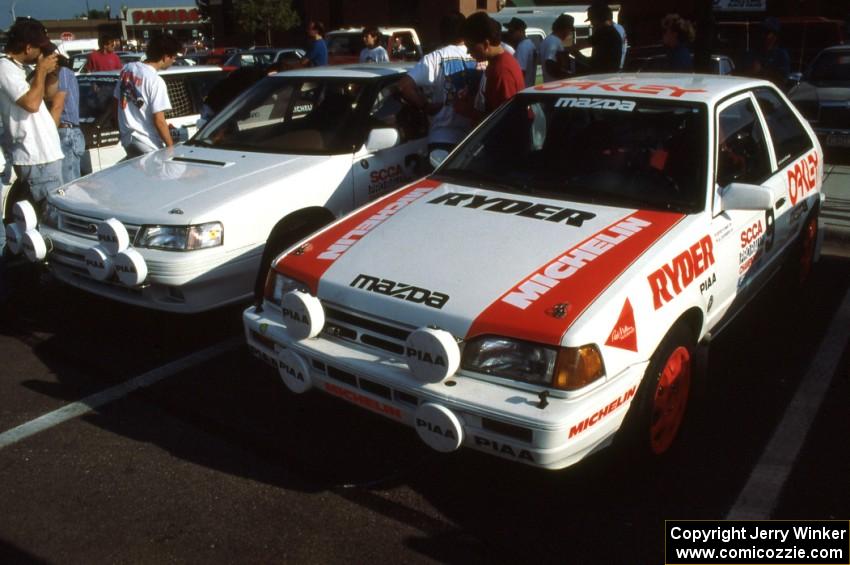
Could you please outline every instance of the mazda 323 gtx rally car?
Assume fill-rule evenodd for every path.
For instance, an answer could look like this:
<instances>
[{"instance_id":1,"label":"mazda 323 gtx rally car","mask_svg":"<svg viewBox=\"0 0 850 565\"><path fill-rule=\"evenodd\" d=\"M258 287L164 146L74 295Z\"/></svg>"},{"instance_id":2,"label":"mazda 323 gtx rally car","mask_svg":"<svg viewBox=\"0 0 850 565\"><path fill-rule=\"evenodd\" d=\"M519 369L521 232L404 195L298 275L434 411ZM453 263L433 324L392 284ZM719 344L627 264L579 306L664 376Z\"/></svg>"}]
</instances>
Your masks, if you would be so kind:
<instances>
[{"instance_id":1,"label":"mazda 323 gtx rally car","mask_svg":"<svg viewBox=\"0 0 850 565\"><path fill-rule=\"evenodd\" d=\"M268 276L264 301L243 313L249 347L276 366L284 383L296 393L317 389L412 427L428 445L444 453L465 446L543 468L565 468L616 438L646 454L664 454L674 441L687 405L699 350L785 262L802 281L816 256L823 163L821 149L811 129L780 92L767 82L714 76L644 75L596 76L528 88L490 117L429 176L353 213L279 256Z\"/></svg>"}]
</instances>

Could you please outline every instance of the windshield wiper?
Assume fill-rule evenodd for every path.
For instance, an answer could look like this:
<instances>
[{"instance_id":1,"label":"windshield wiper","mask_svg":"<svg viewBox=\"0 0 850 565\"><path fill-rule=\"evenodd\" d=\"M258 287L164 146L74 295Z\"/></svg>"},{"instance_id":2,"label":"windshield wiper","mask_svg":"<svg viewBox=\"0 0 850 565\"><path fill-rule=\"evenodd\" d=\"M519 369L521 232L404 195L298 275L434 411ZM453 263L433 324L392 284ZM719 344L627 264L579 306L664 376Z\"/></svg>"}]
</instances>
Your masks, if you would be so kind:
<instances>
[{"instance_id":1,"label":"windshield wiper","mask_svg":"<svg viewBox=\"0 0 850 565\"><path fill-rule=\"evenodd\" d=\"M511 192L528 193L526 185L518 186L504 180L493 173L485 173L468 169L443 169L433 175L435 178L452 182L456 181L472 185L478 188L490 189L494 188Z\"/></svg>"}]
</instances>

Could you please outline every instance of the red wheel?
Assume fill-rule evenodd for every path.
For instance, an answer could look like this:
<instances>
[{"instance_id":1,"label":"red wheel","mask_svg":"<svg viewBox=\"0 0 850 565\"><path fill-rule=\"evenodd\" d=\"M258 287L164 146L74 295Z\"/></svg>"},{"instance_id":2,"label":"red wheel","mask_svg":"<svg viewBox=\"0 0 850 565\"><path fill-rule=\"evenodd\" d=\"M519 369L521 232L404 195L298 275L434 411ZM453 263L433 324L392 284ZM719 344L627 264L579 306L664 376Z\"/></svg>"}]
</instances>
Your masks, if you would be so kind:
<instances>
[{"instance_id":1,"label":"red wheel","mask_svg":"<svg viewBox=\"0 0 850 565\"><path fill-rule=\"evenodd\" d=\"M650 425L650 450L657 455L662 454L668 450L677 434L684 416L690 390L691 376L691 356L687 347L679 346L669 355L658 379L653 400Z\"/></svg>"},{"instance_id":2,"label":"red wheel","mask_svg":"<svg viewBox=\"0 0 850 565\"><path fill-rule=\"evenodd\" d=\"M615 441L619 446L622 454L631 460L652 465L654 460L668 452L674 444L683 424L693 382L697 377L694 365L695 337L685 324L679 323L670 330L651 357L646 371L625 420L623 429Z\"/></svg>"},{"instance_id":3,"label":"red wheel","mask_svg":"<svg viewBox=\"0 0 850 565\"><path fill-rule=\"evenodd\" d=\"M818 217L814 215L807 219L806 223L802 230L800 238L798 273L798 282L801 286L806 283L811 273L813 264L817 236L818 222Z\"/></svg>"}]
</instances>

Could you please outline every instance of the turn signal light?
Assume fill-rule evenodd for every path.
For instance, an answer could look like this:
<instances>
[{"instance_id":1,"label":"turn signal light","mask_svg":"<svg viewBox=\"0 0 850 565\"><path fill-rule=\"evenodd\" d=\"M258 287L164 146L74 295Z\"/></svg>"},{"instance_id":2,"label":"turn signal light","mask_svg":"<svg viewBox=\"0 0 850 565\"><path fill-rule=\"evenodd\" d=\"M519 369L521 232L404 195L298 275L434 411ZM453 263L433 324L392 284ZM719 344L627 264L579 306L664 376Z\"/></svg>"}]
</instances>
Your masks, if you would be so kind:
<instances>
[{"instance_id":1,"label":"turn signal light","mask_svg":"<svg viewBox=\"0 0 850 565\"><path fill-rule=\"evenodd\" d=\"M576 390L594 382L604 375L604 367L600 353L596 345L587 345L576 348L561 348L558 353L554 374L553 387L564 390Z\"/></svg>"}]
</instances>

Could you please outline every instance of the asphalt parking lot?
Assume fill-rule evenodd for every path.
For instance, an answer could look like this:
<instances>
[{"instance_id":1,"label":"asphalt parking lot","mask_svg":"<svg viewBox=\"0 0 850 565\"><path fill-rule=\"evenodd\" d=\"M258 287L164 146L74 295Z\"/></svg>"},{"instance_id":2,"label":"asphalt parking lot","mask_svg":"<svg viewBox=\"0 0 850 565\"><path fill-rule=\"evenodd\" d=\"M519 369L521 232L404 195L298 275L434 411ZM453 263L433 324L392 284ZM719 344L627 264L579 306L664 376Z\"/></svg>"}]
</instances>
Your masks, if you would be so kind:
<instances>
[{"instance_id":1,"label":"asphalt parking lot","mask_svg":"<svg viewBox=\"0 0 850 565\"><path fill-rule=\"evenodd\" d=\"M692 410L679 447L656 469L639 470L604 452L562 472L544 472L472 452L439 455L421 443L412 431L321 394L289 394L272 371L252 358L241 343L240 306L197 316L172 316L114 304L43 279L25 266L12 270L18 291L0 327L0 468L3 508L0 518L0 559L3 563L332 562L661 562L664 519L723 518L732 514L772 438L809 375L823 370L823 342L843 344L832 357L824 402L812 412L813 426L787 470L788 480L775 499L754 501L774 518L848 518L850 456L843 439L850 430L845 413L850 384L846 326L835 328L835 313L846 315L850 261L827 257L804 293L794 293L779 279L713 345L709 368L712 378L700 405ZM46 423L44 429L3 444L10 430L68 406L80 408L80 415ZM102 395L140 376L159 381L113 400Z\"/></svg>"}]
</instances>

